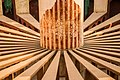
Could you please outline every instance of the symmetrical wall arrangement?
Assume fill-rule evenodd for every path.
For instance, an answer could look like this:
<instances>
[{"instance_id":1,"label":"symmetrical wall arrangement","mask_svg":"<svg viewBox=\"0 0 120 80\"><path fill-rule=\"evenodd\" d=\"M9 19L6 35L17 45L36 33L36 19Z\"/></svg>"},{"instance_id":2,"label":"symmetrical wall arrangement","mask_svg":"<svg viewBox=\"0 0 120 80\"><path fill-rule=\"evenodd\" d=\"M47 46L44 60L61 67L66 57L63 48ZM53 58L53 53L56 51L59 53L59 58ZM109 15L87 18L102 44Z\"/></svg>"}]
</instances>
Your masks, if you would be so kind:
<instances>
[{"instance_id":1,"label":"symmetrical wall arrangement","mask_svg":"<svg viewBox=\"0 0 120 80\"><path fill-rule=\"evenodd\" d=\"M41 34L40 32L41 38L41 39L40 43L43 48L56 49L67 49L80 47L83 43L82 42L83 39L82 34L82 30L81 23L82 25L82 20L81 16L83 11L82 10L81 8L84 8L80 5L78 5L76 1L72 0L57 0L52 2L46 1L46 3L48 3L49 4L44 4L45 2L41 0L41 5L39 5L43 7L40 7L40 24L41 28L40 26Z\"/></svg>"},{"instance_id":2,"label":"symmetrical wall arrangement","mask_svg":"<svg viewBox=\"0 0 120 80\"><path fill-rule=\"evenodd\" d=\"M84 46L79 48L66 50L54 50L42 48L40 47L39 42L42 37L36 30L36 32L32 29L30 29L19 23L3 15L0 16L0 80L120 80L120 13L118 13L118 14L91 28L84 32L84 39L85 43ZM54 17L48 15L53 13L55 17L55 13L57 10L56 6L61 5L64 2L58 1L61 3L60 4L55 0L39 0L43 5L40 6L42 7L40 15L42 14L41 20L43 19L44 24L44 18L52 18ZM86 29L89 25L93 24L97 24L96 23L100 17L105 12L99 12L93 13L91 18L89 18L89 22L87 19L87 23L83 22L86 24ZM75 12L73 6L68 13L69 13L68 15L64 13L66 15L63 15L59 18L60 22L66 21L68 24L68 18L66 18L70 13L75 17L73 18L72 15L69 19L71 22L71 18L75 19L76 17L75 18L76 13L74 14L71 13ZM78 14L79 12L81 16L82 15L82 9L83 9L80 5L78 6L77 3L80 1L85 1L83 0L74 0L76 4L75 4L74 8L76 9L75 5L79 7L80 12L76 11ZM82 28L81 24L82 24L82 17L80 16L81 17L76 19L81 18L80 27L81 28ZM35 18L30 18L25 21L31 23L28 21ZM51 20L47 23L53 23ZM61 12L59 9L62 7L60 6L58 10ZM56 21L57 17L53 19ZM49 32L49 25L48 27L48 34ZM53 5L51 6L47 5L49 4ZM70 12L72 8L73 12ZM29 14L25 14L25 18L27 15ZM101 1L106 1L104 0L98 0ZM51 11L53 8L54 12ZM50 33L46 36L51 35ZM66 16L65 19L63 16ZM61 20L61 17L64 18ZM54 8L54 4L56 5ZM71 32L74 30L73 28ZM35 25L33 26L36 26L36 22ZM40 27L43 28L44 30L44 27ZM61 15L60 12L59 15ZM68 30L68 25L67 28ZM48 43L49 45L49 40ZM61 45L62 47L62 42ZM68 8L65 11L69 8L65 7Z\"/></svg>"}]
</instances>

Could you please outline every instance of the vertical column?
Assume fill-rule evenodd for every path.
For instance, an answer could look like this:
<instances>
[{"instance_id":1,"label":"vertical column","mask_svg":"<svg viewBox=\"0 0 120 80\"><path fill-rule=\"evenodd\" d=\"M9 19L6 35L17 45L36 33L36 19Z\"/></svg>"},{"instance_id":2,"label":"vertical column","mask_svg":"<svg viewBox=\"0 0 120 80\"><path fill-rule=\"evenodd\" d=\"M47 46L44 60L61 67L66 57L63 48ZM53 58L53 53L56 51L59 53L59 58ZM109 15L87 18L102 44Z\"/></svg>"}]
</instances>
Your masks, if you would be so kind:
<instances>
[{"instance_id":1,"label":"vertical column","mask_svg":"<svg viewBox=\"0 0 120 80\"><path fill-rule=\"evenodd\" d=\"M53 49L56 49L56 32L55 25L56 27L55 22L56 24L55 20L55 16L56 18L55 13L55 7L54 5L52 10L53 14L52 12L53 16L52 19L53 17L53 31L54 29L53 34Z\"/></svg>"},{"instance_id":2,"label":"vertical column","mask_svg":"<svg viewBox=\"0 0 120 80\"><path fill-rule=\"evenodd\" d=\"M61 29L60 25L61 27L60 18L60 0L57 0L57 21L58 27L57 25L58 29L58 49L61 49Z\"/></svg>"},{"instance_id":3,"label":"vertical column","mask_svg":"<svg viewBox=\"0 0 120 80\"><path fill-rule=\"evenodd\" d=\"M63 11L62 15L63 13L63 19L62 17L63 21L63 49L66 49L66 31L65 20L65 16L66 18L65 13L65 0L62 0L62 5Z\"/></svg>"},{"instance_id":4,"label":"vertical column","mask_svg":"<svg viewBox=\"0 0 120 80\"><path fill-rule=\"evenodd\" d=\"M0 16L3 15L2 4L2 0L0 0Z\"/></svg>"},{"instance_id":5,"label":"vertical column","mask_svg":"<svg viewBox=\"0 0 120 80\"><path fill-rule=\"evenodd\" d=\"M45 27L41 27L40 32L41 36L40 34L40 46L44 46L41 44L43 44L42 40L43 42L42 38L43 40L43 28ZM43 20L41 20L40 26L45 26L43 24Z\"/></svg>"},{"instance_id":6,"label":"vertical column","mask_svg":"<svg viewBox=\"0 0 120 80\"><path fill-rule=\"evenodd\" d=\"M67 27L68 31L68 35L67 33L68 37L68 47L69 49L71 44L70 39L70 0L67 0L67 14L68 12L67 17L68 27L67 25L68 29Z\"/></svg>"},{"instance_id":7,"label":"vertical column","mask_svg":"<svg viewBox=\"0 0 120 80\"><path fill-rule=\"evenodd\" d=\"M80 40L82 36L81 37L82 32L81 27L83 26L79 26L82 24L78 21L82 20L80 18L80 16L78 12L76 13L78 14L77 21L76 21L78 25L78 46L79 48L81 44L81 40ZM81 9L77 6L76 6L78 11Z\"/></svg>"},{"instance_id":8,"label":"vertical column","mask_svg":"<svg viewBox=\"0 0 120 80\"><path fill-rule=\"evenodd\" d=\"M46 22L45 20L45 25L43 25L43 26L45 30L45 36L44 34L45 41L44 39L45 43L45 48L48 48L48 30L47 19L48 17L46 12L45 14L45 18ZM43 47L44 47L44 46L43 45Z\"/></svg>"},{"instance_id":9,"label":"vertical column","mask_svg":"<svg viewBox=\"0 0 120 80\"><path fill-rule=\"evenodd\" d=\"M43 20L42 18L41 23L43 25L40 25L44 27L41 27L41 38L42 46L45 47L45 38L44 37L45 33L45 29L46 23L45 25L46 18L46 14L44 18L43 16Z\"/></svg>"},{"instance_id":10,"label":"vertical column","mask_svg":"<svg viewBox=\"0 0 120 80\"><path fill-rule=\"evenodd\" d=\"M76 47L75 46L75 27L76 27L75 23L74 10L74 0L72 0L72 5L71 3L72 8L71 12L72 12L71 22L72 26L71 25L72 33L72 43L71 41L72 45L72 48Z\"/></svg>"}]
</instances>

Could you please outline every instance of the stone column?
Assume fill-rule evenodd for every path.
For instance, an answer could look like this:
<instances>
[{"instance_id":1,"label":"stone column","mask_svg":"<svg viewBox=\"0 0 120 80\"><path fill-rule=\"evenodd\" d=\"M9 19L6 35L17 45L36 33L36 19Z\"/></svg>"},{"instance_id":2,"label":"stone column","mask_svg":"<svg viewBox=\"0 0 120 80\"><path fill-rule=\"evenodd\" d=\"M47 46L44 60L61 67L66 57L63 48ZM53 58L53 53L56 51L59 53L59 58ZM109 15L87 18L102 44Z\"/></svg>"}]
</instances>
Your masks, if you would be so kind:
<instances>
[{"instance_id":1,"label":"stone column","mask_svg":"<svg viewBox=\"0 0 120 80\"><path fill-rule=\"evenodd\" d=\"M2 0L0 0L0 16L3 15L2 4Z\"/></svg>"},{"instance_id":2,"label":"stone column","mask_svg":"<svg viewBox=\"0 0 120 80\"><path fill-rule=\"evenodd\" d=\"M84 0L39 0L39 5L40 27L40 43L41 47L51 49L66 49L77 48L83 46L83 26L82 28L83 20L84 4Z\"/></svg>"}]
</instances>

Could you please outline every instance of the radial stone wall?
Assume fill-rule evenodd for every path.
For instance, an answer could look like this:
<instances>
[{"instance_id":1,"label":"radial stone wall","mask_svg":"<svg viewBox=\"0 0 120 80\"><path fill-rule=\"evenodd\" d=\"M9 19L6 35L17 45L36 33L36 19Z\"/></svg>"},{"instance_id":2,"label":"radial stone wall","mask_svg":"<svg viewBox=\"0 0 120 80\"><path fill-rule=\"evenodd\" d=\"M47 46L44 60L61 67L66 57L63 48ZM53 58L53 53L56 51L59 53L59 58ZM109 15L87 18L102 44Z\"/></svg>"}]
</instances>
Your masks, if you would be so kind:
<instances>
[{"instance_id":1,"label":"radial stone wall","mask_svg":"<svg viewBox=\"0 0 120 80\"><path fill-rule=\"evenodd\" d=\"M82 42L82 37L83 39L82 34L83 36L82 32L81 23L82 25L81 11L81 7L77 4L76 3L74 0L55 0L57 1L53 0L56 1L52 3L53 2L48 2L48 3L50 6L51 3L51 7L49 6L49 8L48 8L46 3L46 5L42 5L46 2L44 1L40 1L43 3L40 8L42 8L44 9L40 9L41 13L40 18L40 44L43 48L54 49L67 49L80 47L83 43ZM45 6L47 9L44 8Z\"/></svg>"}]
</instances>

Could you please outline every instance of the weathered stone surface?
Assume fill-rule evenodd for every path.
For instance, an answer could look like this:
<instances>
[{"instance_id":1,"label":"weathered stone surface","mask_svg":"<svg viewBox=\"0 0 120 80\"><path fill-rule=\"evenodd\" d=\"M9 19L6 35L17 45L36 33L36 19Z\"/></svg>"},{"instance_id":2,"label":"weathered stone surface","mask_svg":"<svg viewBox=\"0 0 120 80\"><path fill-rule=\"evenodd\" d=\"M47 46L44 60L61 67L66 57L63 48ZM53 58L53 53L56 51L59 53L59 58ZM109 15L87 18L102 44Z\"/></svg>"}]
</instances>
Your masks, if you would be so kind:
<instances>
[{"instance_id":1,"label":"weathered stone surface","mask_svg":"<svg viewBox=\"0 0 120 80\"><path fill-rule=\"evenodd\" d=\"M18 14L23 13L29 13L29 0L15 0L16 8L16 13L20 13Z\"/></svg>"},{"instance_id":2,"label":"weathered stone surface","mask_svg":"<svg viewBox=\"0 0 120 80\"><path fill-rule=\"evenodd\" d=\"M107 12L108 0L94 0L94 12Z\"/></svg>"}]
</instances>

